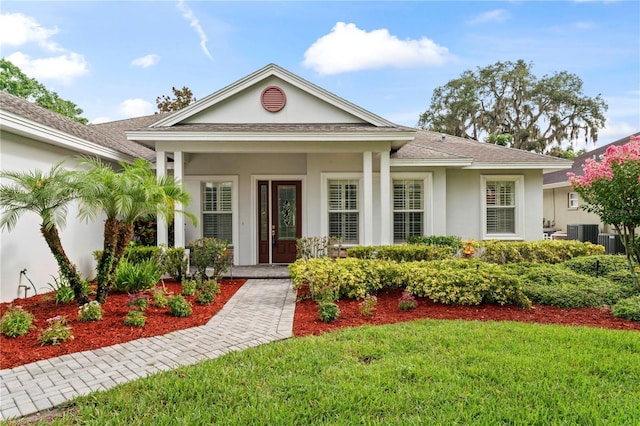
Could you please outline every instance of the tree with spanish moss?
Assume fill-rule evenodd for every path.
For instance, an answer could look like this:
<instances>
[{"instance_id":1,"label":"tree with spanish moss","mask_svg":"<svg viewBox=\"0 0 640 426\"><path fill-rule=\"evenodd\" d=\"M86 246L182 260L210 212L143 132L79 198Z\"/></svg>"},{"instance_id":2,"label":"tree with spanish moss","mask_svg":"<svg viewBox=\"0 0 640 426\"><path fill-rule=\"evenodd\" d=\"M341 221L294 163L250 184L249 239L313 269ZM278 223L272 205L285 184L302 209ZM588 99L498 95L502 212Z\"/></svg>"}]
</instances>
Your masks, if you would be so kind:
<instances>
[{"instance_id":1,"label":"tree with spanish moss","mask_svg":"<svg viewBox=\"0 0 640 426\"><path fill-rule=\"evenodd\" d=\"M462 137L503 144L508 138L509 146L519 149L544 153L556 146L561 146L567 143L572 144L580 137L584 137L585 142L597 141L598 132L605 124L604 114L608 107L601 95L590 97L583 94L583 82L577 75L564 71L558 72L538 78L532 72L532 64L519 59L515 62L500 62L472 71L466 70L457 78L434 90L429 108L419 116L418 127Z\"/></svg>"}]
</instances>

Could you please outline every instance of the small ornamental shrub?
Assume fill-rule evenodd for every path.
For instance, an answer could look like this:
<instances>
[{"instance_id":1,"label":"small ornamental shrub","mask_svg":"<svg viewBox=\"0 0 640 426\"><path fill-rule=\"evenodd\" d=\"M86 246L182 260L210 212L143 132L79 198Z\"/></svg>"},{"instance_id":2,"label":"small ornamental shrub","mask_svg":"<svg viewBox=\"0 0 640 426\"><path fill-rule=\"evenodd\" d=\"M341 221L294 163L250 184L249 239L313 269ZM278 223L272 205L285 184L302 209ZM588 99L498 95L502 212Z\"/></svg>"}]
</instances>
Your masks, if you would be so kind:
<instances>
[{"instance_id":1,"label":"small ornamental shrub","mask_svg":"<svg viewBox=\"0 0 640 426\"><path fill-rule=\"evenodd\" d=\"M377 297L374 295L367 295L363 300L363 301L359 303L359 311L362 316L370 316L374 315L377 304Z\"/></svg>"},{"instance_id":2,"label":"small ornamental shrub","mask_svg":"<svg viewBox=\"0 0 640 426\"><path fill-rule=\"evenodd\" d=\"M196 302L201 305L213 303L215 299L215 296L221 292L220 286L218 282L214 280L206 280L197 282Z\"/></svg>"},{"instance_id":3,"label":"small ornamental shrub","mask_svg":"<svg viewBox=\"0 0 640 426\"><path fill-rule=\"evenodd\" d=\"M188 271L188 258L185 254L185 248L172 248L162 247L162 252L160 259L161 270L177 281L182 282Z\"/></svg>"},{"instance_id":4,"label":"small ornamental shrub","mask_svg":"<svg viewBox=\"0 0 640 426\"><path fill-rule=\"evenodd\" d=\"M338 318L340 313L339 307L336 303L328 301L321 301L318 306L318 313L320 320L327 323L332 321Z\"/></svg>"},{"instance_id":5,"label":"small ornamental shrub","mask_svg":"<svg viewBox=\"0 0 640 426\"><path fill-rule=\"evenodd\" d=\"M612 314L617 317L640 322L640 294L629 298L619 300L612 308Z\"/></svg>"},{"instance_id":6,"label":"small ornamental shrub","mask_svg":"<svg viewBox=\"0 0 640 426\"><path fill-rule=\"evenodd\" d=\"M97 321L101 320L103 315L102 308L101 304L97 301L94 300L79 307L78 311L78 315L77 319L82 322Z\"/></svg>"},{"instance_id":7,"label":"small ornamental shrub","mask_svg":"<svg viewBox=\"0 0 640 426\"><path fill-rule=\"evenodd\" d=\"M185 280L182 284L182 290L181 294L184 296L192 296L194 295L196 290L197 284L195 280Z\"/></svg>"},{"instance_id":8,"label":"small ornamental shrub","mask_svg":"<svg viewBox=\"0 0 640 426\"><path fill-rule=\"evenodd\" d=\"M124 320L124 324L131 327L143 327L146 322L146 318L143 312L139 310L130 310Z\"/></svg>"},{"instance_id":9,"label":"small ornamental shrub","mask_svg":"<svg viewBox=\"0 0 640 426\"><path fill-rule=\"evenodd\" d=\"M205 280L209 277L214 280L219 281L223 273L229 270L230 264L230 256L227 247L229 243L223 240L218 240L214 238L203 238L193 241L189 244L191 263L194 269L194 273L195 277Z\"/></svg>"},{"instance_id":10,"label":"small ornamental shrub","mask_svg":"<svg viewBox=\"0 0 640 426\"><path fill-rule=\"evenodd\" d=\"M430 245L448 247L450 248L453 254L457 253L460 248L462 248L462 238L455 236L412 236L407 239L407 244L415 244Z\"/></svg>"},{"instance_id":11,"label":"small ornamental shrub","mask_svg":"<svg viewBox=\"0 0 640 426\"><path fill-rule=\"evenodd\" d=\"M213 303L215 300L216 294L212 292L200 290L199 289L196 293L196 303L201 304L199 305L204 305Z\"/></svg>"},{"instance_id":12,"label":"small ornamental shrub","mask_svg":"<svg viewBox=\"0 0 640 426\"><path fill-rule=\"evenodd\" d=\"M601 255L604 254L604 247L587 242L582 242L574 240L549 240L522 242L518 241L496 241L488 241L476 242L474 246L481 259L487 262L502 264L506 263L529 262L551 264L560 263L576 257L583 256Z\"/></svg>"},{"instance_id":13,"label":"small ornamental shrub","mask_svg":"<svg viewBox=\"0 0 640 426\"><path fill-rule=\"evenodd\" d=\"M157 284L160 279L162 274L156 260L145 260L138 263L132 263L126 260L122 260L118 265L116 271L116 281L114 286L114 290L127 293L133 293L150 289Z\"/></svg>"},{"instance_id":14,"label":"small ornamental shrub","mask_svg":"<svg viewBox=\"0 0 640 426\"><path fill-rule=\"evenodd\" d=\"M187 302L181 295L177 295L168 299L168 304L170 313L174 316L179 317L189 317L192 313L192 307L189 302Z\"/></svg>"},{"instance_id":15,"label":"small ornamental shrub","mask_svg":"<svg viewBox=\"0 0 640 426\"><path fill-rule=\"evenodd\" d=\"M135 309L141 312L145 311L148 307L149 303L149 296L143 292L138 293L129 295L127 302L127 306Z\"/></svg>"},{"instance_id":16,"label":"small ornamental shrub","mask_svg":"<svg viewBox=\"0 0 640 426\"><path fill-rule=\"evenodd\" d=\"M418 245L404 244L406 245L382 246L373 247L361 246L354 247L347 250L348 257L353 257L361 259L380 259L399 262L405 262L429 260L440 260L450 258L454 255L450 247L429 245Z\"/></svg>"},{"instance_id":17,"label":"small ornamental shrub","mask_svg":"<svg viewBox=\"0 0 640 426\"><path fill-rule=\"evenodd\" d=\"M33 326L32 323L34 319L34 315L26 311L20 306L15 306L9 305L5 313L0 320L0 333L11 338L18 337L27 334Z\"/></svg>"},{"instance_id":18,"label":"small ornamental shrub","mask_svg":"<svg viewBox=\"0 0 640 426\"><path fill-rule=\"evenodd\" d=\"M151 290L153 301L154 306L159 308L163 308L167 307L168 303L167 295L167 291L165 287L161 286L162 287L156 287Z\"/></svg>"},{"instance_id":19,"label":"small ornamental shrub","mask_svg":"<svg viewBox=\"0 0 640 426\"><path fill-rule=\"evenodd\" d=\"M148 261L152 261L159 265L162 254L162 248L155 246L142 246L131 244L126 248L122 259L134 264L142 263Z\"/></svg>"},{"instance_id":20,"label":"small ornamental shrub","mask_svg":"<svg viewBox=\"0 0 640 426\"><path fill-rule=\"evenodd\" d=\"M399 299L398 304L399 309L403 311L415 309L417 306L417 301L414 296L410 293L406 291L404 291Z\"/></svg>"},{"instance_id":21,"label":"small ornamental shrub","mask_svg":"<svg viewBox=\"0 0 640 426\"><path fill-rule=\"evenodd\" d=\"M47 319L48 327L42 331L39 340L42 345L59 345L64 342L74 339L71 328L68 324L66 316L58 316Z\"/></svg>"},{"instance_id":22,"label":"small ornamental shrub","mask_svg":"<svg viewBox=\"0 0 640 426\"><path fill-rule=\"evenodd\" d=\"M61 274L58 277L52 276L54 283L48 283L49 289L50 287L54 294L54 299L56 304L65 304L74 301L75 297L74 292L67 279ZM93 293L92 292L89 286L89 282L85 280L82 281L83 291L87 294Z\"/></svg>"}]
</instances>

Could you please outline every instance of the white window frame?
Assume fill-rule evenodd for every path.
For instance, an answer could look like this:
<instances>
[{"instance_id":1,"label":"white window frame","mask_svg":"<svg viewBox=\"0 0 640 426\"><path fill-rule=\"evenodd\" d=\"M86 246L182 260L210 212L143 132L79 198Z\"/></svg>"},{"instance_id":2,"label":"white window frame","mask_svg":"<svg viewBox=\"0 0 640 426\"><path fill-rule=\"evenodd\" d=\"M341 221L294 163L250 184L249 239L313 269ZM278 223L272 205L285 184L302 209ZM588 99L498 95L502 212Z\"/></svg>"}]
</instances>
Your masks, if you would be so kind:
<instances>
[{"instance_id":1,"label":"white window frame","mask_svg":"<svg viewBox=\"0 0 640 426\"><path fill-rule=\"evenodd\" d=\"M580 202L579 194L578 193L574 191L570 191L568 194L568 209L573 210L575 210L579 208Z\"/></svg>"},{"instance_id":2,"label":"white window frame","mask_svg":"<svg viewBox=\"0 0 640 426\"><path fill-rule=\"evenodd\" d=\"M432 201L433 195L433 180L431 171L426 173L391 173L390 198L391 202L390 208L391 236L393 243L396 244L394 234L395 236L394 224L395 226L394 215L395 211L394 206L394 181L399 180L420 180L423 184L423 191L422 198L423 204L422 208L423 220L423 228L422 232L424 236L433 235L433 205Z\"/></svg>"},{"instance_id":3,"label":"white window frame","mask_svg":"<svg viewBox=\"0 0 640 426\"><path fill-rule=\"evenodd\" d=\"M352 180L357 182L358 186L358 241L355 243L346 243L342 245L349 247L350 246L360 245L363 240L364 225L363 214L363 173L321 173L321 191L322 195L321 206L322 210L321 221L321 227L322 235L329 236L329 204L328 200L329 194L329 181L338 180Z\"/></svg>"},{"instance_id":4,"label":"white window frame","mask_svg":"<svg viewBox=\"0 0 640 426\"><path fill-rule=\"evenodd\" d=\"M481 236L483 240L489 240L493 239L504 240L524 240L524 216L525 208L524 185L525 180L523 175L481 175L481 220L480 224L481 228ZM515 186L515 204L514 221L515 219L514 233L488 233L486 228L487 216L486 189L486 184L493 181L514 182Z\"/></svg>"}]
</instances>

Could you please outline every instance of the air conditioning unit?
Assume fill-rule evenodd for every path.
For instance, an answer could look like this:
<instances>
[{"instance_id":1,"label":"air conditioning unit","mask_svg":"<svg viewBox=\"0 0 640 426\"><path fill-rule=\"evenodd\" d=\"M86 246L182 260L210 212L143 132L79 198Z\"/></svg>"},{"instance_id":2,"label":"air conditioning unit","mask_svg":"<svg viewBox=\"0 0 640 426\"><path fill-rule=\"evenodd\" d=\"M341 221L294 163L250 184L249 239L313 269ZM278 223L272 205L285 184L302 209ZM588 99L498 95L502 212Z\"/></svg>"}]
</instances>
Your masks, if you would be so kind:
<instances>
[{"instance_id":1,"label":"air conditioning unit","mask_svg":"<svg viewBox=\"0 0 640 426\"><path fill-rule=\"evenodd\" d=\"M597 224L568 224L567 227L567 240L577 240L583 242L590 242L594 244L598 244L598 236L599 232Z\"/></svg>"},{"instance_id":2,"label":"air conditioning unit","mask_svg":"<svg viewBox=\"0 0 640 426\"><path fill-rule=\"evenodd\" d=\"M598 244L604 246L606 254L621 254L625 253L624 247L620 239L619 235L615 234L598 234Z\"/></svg>"}]
</instances>

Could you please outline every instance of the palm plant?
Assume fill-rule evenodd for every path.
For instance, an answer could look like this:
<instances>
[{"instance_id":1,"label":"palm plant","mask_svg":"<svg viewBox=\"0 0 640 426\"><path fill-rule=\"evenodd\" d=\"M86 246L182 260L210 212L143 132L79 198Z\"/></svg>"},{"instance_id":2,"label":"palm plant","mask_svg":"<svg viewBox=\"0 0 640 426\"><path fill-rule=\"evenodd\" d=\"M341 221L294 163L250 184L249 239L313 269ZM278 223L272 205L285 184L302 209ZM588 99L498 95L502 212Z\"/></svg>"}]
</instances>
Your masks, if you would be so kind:
<instances>
[{"instance_id":1,"label":"palm plant","mask_svg":"<svg viewBox=\"0 0 640 426\"><path fill-rule=\"evenodd\" d=\"M96 300L103 304L106 299L107 294L114 281L116 268L134 234L134 223L139 217L152 214L171 220L176 203L188 204L190 198L173 176L156 177L149 162L138 158L133 164L121 163L122 171L117 173L99 160L84 160L91 169L87 172L90 177L81 188L82 206L80 211L83 216L95 216L99 210L106 214L103 255L98 264ZM195 223L195 217L188 213L187 214Z\"/></svg>"},{"instance_id":2,"label":"palm plant","mask_svg":"<svg viewBox=\"0 0 640 426\"><path fill-rule=\"evenodd\" d=\"M0 201L3 211L0 217L0 229L6 228L10 230L14 228L19 217L26 212L36 213L42 220L40 228L42 234L59 267L61 273L68 281L73 290L75 299L79 306L90 302L82 286L82 280L75 265L70 261L61 243L58 229L66 225L67 207L69 203L78 197L78 181L76 172L62 168L62 163L58 163L47 173L37 170L27 172L9 171L0 171L0 177L10 180L12 184L0 184Z\"/></svg>"}]
</instances>

